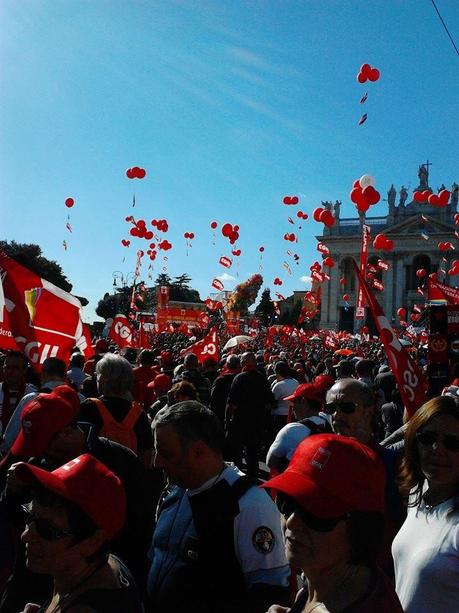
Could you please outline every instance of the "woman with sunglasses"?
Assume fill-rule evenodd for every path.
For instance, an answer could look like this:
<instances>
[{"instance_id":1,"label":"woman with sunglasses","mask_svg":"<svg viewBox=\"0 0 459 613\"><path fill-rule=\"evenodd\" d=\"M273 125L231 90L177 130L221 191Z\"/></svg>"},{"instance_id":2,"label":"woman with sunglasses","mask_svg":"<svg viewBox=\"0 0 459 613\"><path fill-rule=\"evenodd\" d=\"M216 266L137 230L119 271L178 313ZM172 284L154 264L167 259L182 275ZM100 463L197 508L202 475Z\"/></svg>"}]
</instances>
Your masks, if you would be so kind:
<instances>
[{"instance_id":1,"label":"woman with sunglasses","mask_svg":"<svg viewBox=\"0 0 459 613\"><path fill-rule=\"evenodd\" d=\"M450 613L459 611L459 405L457 400L449 396L442 396L431 399L420 408L411 419L405 434L405 457L403 461L400 481L402 493L408 496L408 514L405 522L394 540L392 548L395 566L396 590L405 611L409 613L420 613L436 611Z\"/></svg>"},{"instance_id":2,"label":"woman with sunglasses","mask_svg":"<svg viewBox=\"0 0 459 613\"><path fill-rule=\"evenodd\" d=\"M306 578L305 587L298 593L295 603L290 610L275 604L268 613L345 613L402 613L402 609L392 586L375 562L383 538L385 472L383 464L375 452L353 438L330 434L311 436L298 446L285 472L266 482L263 486L276 491L279 510L284 517L284 532L286 555L293 568L302 570Z\"/></svg>"},{"instance_id":3,"label":"woman with sunglasses","mask_svg":"<svg viewBox=\"0 0 459 613\"><path fill-rule=\"evenodd\" d=\"M51 472L46 471L30 464L20 463L16 467L21 479L32 487L32 501L24 507L26 528L21 538L25 544L27 566L33 572L50 575L53 579L54 589L45 605L28 603L22 613L102 613L108 611L112 613L142 613L143 609L139 599L138 591L128 570L120 560L108 553L108 542L119 530L125 521L126 501L123 487L119 479L101 462L89 454L84 454Z\"/></svg>"}]
</instances>

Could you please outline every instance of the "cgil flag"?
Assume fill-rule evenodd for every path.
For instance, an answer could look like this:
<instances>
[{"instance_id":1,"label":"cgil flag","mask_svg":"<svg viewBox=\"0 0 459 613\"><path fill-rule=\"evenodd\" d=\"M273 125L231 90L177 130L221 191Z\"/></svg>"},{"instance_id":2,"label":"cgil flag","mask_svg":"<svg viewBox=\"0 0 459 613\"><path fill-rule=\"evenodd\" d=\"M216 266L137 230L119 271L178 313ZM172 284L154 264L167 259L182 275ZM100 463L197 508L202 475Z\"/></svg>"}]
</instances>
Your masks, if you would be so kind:
<instances>
[{"instance_id":1,"label":"cgil flag","mask_svg":"<svg viewBox=\"0 0 459 613\"><path fill-rule=\"evenodd\" d=\"M205 338L196 342L183 350L180 355L185 355L193 352L198 358L199 362L202 363L206 358L210 358L216 362L219 361L217 328L214 326L209 331Z\"/></svg>"},{"instance_id":2,"label":"cgil flag","mask_svg":"<svg viewBox=\"0 0 459 613\"><path fill-rule=\"evenodd\" d=\"M380 305L369 286L363 277L354 260L354 266L359 283L364 293L386 353L392 373L396 379L405 408L410 418L424 402L426 397L427 383L423 375L404 347L400 343L395 332L387 319Z\"/></svg>"},{"instance_id":3,"label":"cgil flag","mask_svg":"<svg viewBox=\"0 0 459 613\"><path fill-rule=\"evenodd\" d=\"M47 357L57 357L67 362L72 348L77 345L88 358L91 354L91 347L86 337L81 318L81 304L78 299L24 267L0 250L0 277L4 299L0 301L0 321L4 328L8 329L18 348L26 354L34 369L39 370Z\"/></svg>"}]
</instances>

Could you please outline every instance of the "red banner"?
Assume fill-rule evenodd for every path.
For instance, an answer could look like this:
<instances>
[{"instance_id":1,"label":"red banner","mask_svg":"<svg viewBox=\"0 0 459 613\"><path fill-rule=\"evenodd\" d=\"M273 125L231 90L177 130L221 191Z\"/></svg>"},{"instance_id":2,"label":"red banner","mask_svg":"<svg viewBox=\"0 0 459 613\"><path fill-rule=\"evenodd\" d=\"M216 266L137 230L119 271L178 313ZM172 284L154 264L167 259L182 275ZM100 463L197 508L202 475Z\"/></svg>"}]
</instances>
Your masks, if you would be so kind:
<instances>
[{"instance_id":1,"label":"red banner","mask_svg":"<svg viewBox=\"0 0 459 613\"><path fill-rule=\"evenodd\" d=\"M217 362L219 360L217 328L213 327L204 339L193 344L182 351L180 355L185 355L193 352L198 358L199 362L203 362L206 358L210 358Z\"/></svg>"},{"instance_id":2,"label":"red banner","mask_svg":"<svg viewBox=\"0 0 459 613\"><path fill-rule=\"evenodd\" d=\"M81 305L78 299L27 269L5 254L0 251L0 277L4 291L0 296L0 323L5 330L10 330L18 348L26 354L35 370L39 370L45 359L49 357L57 357L67 362L72 348L77 345L87 356L91 351L86 340L80 315Z\"/></svg>"},{"instance_id":3,"label":"red banner","mask_svg":"<svg viewBox=\"0 0 459 613\"><path fill-rule=\"evenodd\" d=\"M170 307L166 308L158 308L156 314L157 331L163 331L167 328L168 324L174 323L187 325L191 327L201 326L200 320L203 313L203 311L192 309L183 309L175 307Z\"/></svg>"},{"instance_id":4,"label":"red banner","mask_svg":"<svg viewBox=\"0 0 459 613\"><path fill-rule=\"evenodd\" d=\"M400 343L395 333L373 293L354 262L356 272L358 280L369 306L386 353L392 373L396 379L403 403L410 418L424 402L426 398L427 382L417 365L411 358L407 351Z\"/></svg>"},{"instance_id":5,"label":"red banner","mask_svg":"<svg viewBox=\"0 0 459 613\"><path fill-rule=\"evenodd\" d=\"M225 315L227 331L231 336L235 336L241 334L240 317L240 313L233 311L226 311Z\"/></svg>"},{"instance_id":6,"label":"red banner","mask_svg":"<svg viewBox=\"0 0 459 613\"><path fill-rule=\"evenodd\" d=\"M128 318L121 314L115 315L115 317L110 328L108 336L121 348L129 346L133 347L133 331L130 325Z\"/></svg>"},{"instance_id":7,"label":"red banner","mask_svg":"<svg viewBox=\"0 0 459 613\"><path fill-rule=\"evenodd\" d=\"M160 286L162 287L158 287L157 294L157 304L158 308L162 308L167 306L169 302L169 298L170 290L168 286Z\"/></svg>"},{"instance_id":8,"label":"red banner","mask_svg":"<svg viewBox=\"0 0 459 613\"><path fill-rule=\"evenodd\" d=\"M359 278L363 278L365 281L366 272L365 274L368 258L368 247L370 242L371 234L370 235L371 230L370 226L363 224L359 267L360 273ZM355 319L363 319L365 316L365 297L363 289L360 283L359 284L357 294L357 298L355 314Z\"/></svg>"},{"instance_id":9,"label":"red banner","mask_svg":"<svg viewBox=\"0 0 459 613\"><path fill-rule=\"evenodd\" d=\"M428 278L428 299L431 303L444 304L459 304L459 290L456 289L434 280Z\"/></svg>"}]
</instances>

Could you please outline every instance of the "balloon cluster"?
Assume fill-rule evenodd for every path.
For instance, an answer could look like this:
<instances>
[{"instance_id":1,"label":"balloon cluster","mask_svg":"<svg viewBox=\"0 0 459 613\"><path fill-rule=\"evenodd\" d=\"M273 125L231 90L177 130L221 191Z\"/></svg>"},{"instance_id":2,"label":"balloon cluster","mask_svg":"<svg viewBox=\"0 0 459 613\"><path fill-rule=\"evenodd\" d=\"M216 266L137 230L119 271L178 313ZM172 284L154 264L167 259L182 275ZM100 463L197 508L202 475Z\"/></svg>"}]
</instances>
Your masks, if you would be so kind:
<instances>
[{"instance_id":1,"label":"balloon cluster","mask_svg":"<svg viewBox=\"0 0 459 613\"><path fill-rule=\"evenodd\" d=\"M275 286L281 286L283 282L282 281L282 280L277 277L276 277L273 282Z\"/></svg>"},{"instance_id":2,"label":"balloon cluster","mask_svg":"<svg viewBox=\"0 0 459 613\"><path fill-rule=\"evenodd\" d=\"M126 174L127 178L132 179L142 179L146 176L146 172L145 169L135 166L130 168L126 169Z\"/></svg>"},{"instance_id":3,"label":"balloon cluster","mask_svg":"<svg viewBox=\"0 0 459 613\"><path fill-rule=\"evenodd\" d=\"M221 231L223 236L229 239L230 244L233 245L239 238L239 226L230 224L231 223L225 223L222 227Z\"/></svg>"},{"instance_id":4,"label":"balloon cluster","mask_svg":"<svg viewBox=\"0 0 459 613\"><path fill-rule=\"evenodd\" d=\"M364 175L353 183L353 188L350 193L350 200L356 204L357 210L362 213L366 212L370 206L376 204L380 199L380 193L374 188L375 182L373 177L369 175Z\"/></svg>"},{"instance_id":5,"label":"balloon cluster","mask_svg":"<svg viewBox=\"0 0 459 613\"><path fill-rule=\"evenodd\" d=\"M454 259L456 260L453 260L451 268L448 271L448 275L450 276L454 276L459 275L459 261L458 259Z\"/></svg>"},{"instance_id":6,"label":"balloon cluster","mask_svg":"<svg viewBox=\"0 0 459 613\"><path fill-rule=\"evenodd\" d=\"M239 257L241 254L241 250L239 249L233 249L232 251L232 255L237 256L235 257Z\"/></svg>"},{"instance_id":7,"label":"balloon cluster","mask_svg":"<svg viewBox=\"0 0 459 613\"><path fill-rule=\"evenodd\" d=\"M452 243L448 241L444 241L446 242L439 242L438 245L438 249L443 252L444 252L455 249Z\"/></svg>"},{"instance_id":8,"label":"balloon cluster","mask_svg":"<svg viewBox=\"0 0 459 613\"><path fill-rule=\"evenodd\" d=\"M295 242L296 240L296 235L293 233L288 233L284 234L284 240L291 242Z\"/></svg>"},{"instance_id":9,"label":"balloon cluster","mask_svg":"<svg viewBox=\"0 0 459 613\"><path fill-rule=\"evenodd\" d=\"M188 240L193 240L195 238L195 234L192 232L185 232L184 234L184 238Z\"/></svg>"},{"instance_id":10,"label":"balloon cluster","mask_svg":"<svg viewBox=\"0 0 459 613\"><path fill-rule=\"evenodd\" d=\"M367 81L375 82L379 79L380 75L380 71L376 68L372 68L370 64L366 63L361 66L358 75L357 73L357 78L358 82L363 84Z\"/></svg>"},{"instance_id":11,"label":"balloon cluster","mask_svg":"<svg viewBox=\"0 0 459 613\"><path fill-rule=\"evenodd\" d=\"M124 239L122 239L121 242L122 246L127 247L131 246L130 245L130 240Z\"/></svg>"},{"instance_id":12,"label":"balloon cluster","mask_svg":"<svg viewBox=\"0 0 459 613\"><path fill-rule=\"evenodd\" d=\"M227 304L229 311L236 311L245 312L255 301L263 282L263 277L259 274L254 274L246 281L236 286L229 299Z\"/></svg>"},{"instance_id":13,"label":"balloon cluster","mask_svg":"<svg viewBox=\"0 0 459 613\"><path fill-rule=\"evenodd\" d=\"M145 220L141 219L136 222L132 217L128 219L135 225L130 231L130 235L135 237L142 238L150 241L153 237L153 232L147 230Z\"/></svg>"},{"instance_id":14,"label":"balloon cluster","mask_svg":"<svg viewBox=\"0 0 459 613\"><path fill-rule=\"evenodd\" d=\"M298 211L297 213L297 217L301 219L306 220L308 219L308 214L301 211Z\"/></svg>"},{"instance_id":15,"label":"balloon cluster","mask_svg":"<svg viewBox=\"0 0 459 613\"><path fill-rule=\"evenodd\" d=\"M159 220L154 219L151 221L151 225L161 232L167 232L169 228L167 220L163 219Z\"/></svg>"},{"instance_id":16,"label":"balloon cluster","mask_svg":"<svg viewBox=\"0 0 459 613\"><path fill-rule=\"evenodd\" d=\"M322 222L326 227L330 227L334 225L335 221L336 221L332 214L330 210L322 207L317 207L313 212L313 219L318 222Z\"/></svg>"},{"instance_id":17,"label":"balloon cluster","mask_svg":"<svg viewBox=\"0 0 459 613\"><path fill-rule=\"evenodd\" d=\"M386 234L380 233L382 234L377 234L373 242L373 247L378 250L389 251L391 251L394 247L394 242L385 235Z\"/></svg>"},{"instance_id":18,"label":"balloon cluster","mask_svg":"<svg viewBox=\"0 0 459 613\"><path fill-rule=\"evenodd\" d=\"M335 263L333 259L329 256L327 256L323 261L323 265L327 267L332 268L335 266Z\"/></svg>"},{"instance_id":19,"label":"balloon cluster","mask_svg":"<svg viewBox=\"0 0 459 613\"><path fill-rule=\"evenodd\" d=\"M329 249L324 243L320 242L317 245L317 251L321 252L322 254L329 255L330 251Z\"/></svg>"},{"instance_id":20,"label":"balloon cluster","mask_svg":"<svg viewBox=\"0 0 459 613\"><path fill-rule=\"evenodd\" d=\"M283 203L286 205L297 205L299 201L299 198L296 196L285 196L283 199Z\"/></svg>"},{"instance_id":21,"label":"balloon cluster","mask_svg":"<svg viewBox=\"0 0 459 613\"><path fill-rule=\"evenodd\" d=\"M158 249L166 251L170 250L172 248L172 244L166 239L163 239L158 245Z\"/></svg>"},{"instance_id":22,"label":"balloon cluster","mask_svg":"<svg viewBox=\"0 0 459 613\"><path fill-rule=\"evenodd\" d=\"M421 191L414 191L413 196L414 200L419 203L428 203L432 206L435 206L441 208L447 206L451 194L449 190L444 189L440 190L438 194L433 193L428 189Z\"/></svg>"}]
</instances>

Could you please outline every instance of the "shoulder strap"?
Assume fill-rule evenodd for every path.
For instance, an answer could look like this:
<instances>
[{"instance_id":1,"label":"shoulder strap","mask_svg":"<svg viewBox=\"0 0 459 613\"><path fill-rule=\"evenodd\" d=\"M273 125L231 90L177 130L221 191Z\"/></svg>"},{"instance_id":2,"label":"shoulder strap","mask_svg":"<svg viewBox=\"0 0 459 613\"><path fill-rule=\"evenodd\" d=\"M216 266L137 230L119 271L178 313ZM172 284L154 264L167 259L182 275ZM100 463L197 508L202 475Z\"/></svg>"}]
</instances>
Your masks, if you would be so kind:
<instances>
[{"instance_id":1,"label":"shoulder strap","mask_svg":"<svg viewBox=\"0 0 459 613\"><path fill-rule=\"evenodd\" d=\"M140 415L142 411L141 405L137 401L133 401L131 408L126 416L122 422L123 427L128 428L133 428Z\"/></svg>"},{"instance_id":2,"label":"shoulder strap","mask_svg":"<svg viewBox=\"0 0 459 613\"><path fill-rule=\"evenodd\" d=\"M95 404L99 412L104 424L104 426L108 423L113 423L113 422L117 423L116 421L109 411L104 403L98 398L89 398L89 400Z\"/></svg>"},{"instance_id":3,"label":"shoulder strap","mask_svg":"<svg viewBox=\"0 0 459 613\"><path fill-rule=\"evenodd\" d=\"M253 486L257 485L257 482L252 478L246 475L240 477L232 484L231 489L237 500L238 500Z\"/></svg>"}]
</instances>

